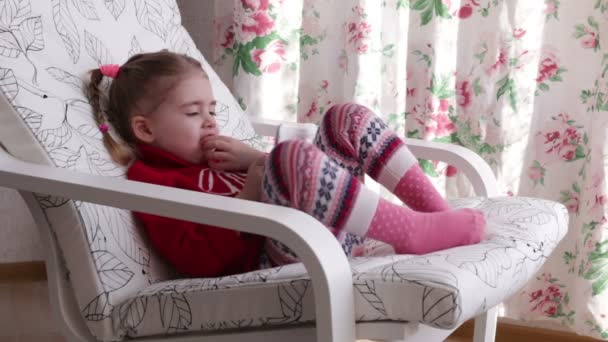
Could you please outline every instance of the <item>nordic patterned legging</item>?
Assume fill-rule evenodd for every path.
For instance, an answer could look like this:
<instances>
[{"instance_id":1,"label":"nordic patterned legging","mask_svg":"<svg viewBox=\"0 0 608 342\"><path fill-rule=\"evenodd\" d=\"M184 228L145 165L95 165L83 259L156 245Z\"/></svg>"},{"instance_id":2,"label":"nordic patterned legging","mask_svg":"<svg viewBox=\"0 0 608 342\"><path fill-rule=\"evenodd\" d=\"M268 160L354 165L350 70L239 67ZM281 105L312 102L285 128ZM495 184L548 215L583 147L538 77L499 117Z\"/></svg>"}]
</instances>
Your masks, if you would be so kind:
<instances>
[{"instance_id":1,"label":"nordic patterned legging","mask_svg":"<svg viewBox=\"0 0 608 342\"><path fill-rule=\"evenodd\" d=\"M344 224L353 209L353 197L362 185L360 181L365 173L373 176L379 172L383 161L367 158L367 148L378 143L388 153L380 153L380 158L391 155L390 151L401 147L404 143L389 130L384 122L364 106L348 103L331 107L323 118L313 144L300 140L291 140L280 143L269 154L262 186L262 201L269 203L295 208L310 214L330 229L339 240L346 255L350 257L354 247L362 245L366 238L342 231ZM278 265L298 262L297 257L287 247L275 240L268 239L266 245L266 253L272 265Z\"/></svg>"}]
</instances>

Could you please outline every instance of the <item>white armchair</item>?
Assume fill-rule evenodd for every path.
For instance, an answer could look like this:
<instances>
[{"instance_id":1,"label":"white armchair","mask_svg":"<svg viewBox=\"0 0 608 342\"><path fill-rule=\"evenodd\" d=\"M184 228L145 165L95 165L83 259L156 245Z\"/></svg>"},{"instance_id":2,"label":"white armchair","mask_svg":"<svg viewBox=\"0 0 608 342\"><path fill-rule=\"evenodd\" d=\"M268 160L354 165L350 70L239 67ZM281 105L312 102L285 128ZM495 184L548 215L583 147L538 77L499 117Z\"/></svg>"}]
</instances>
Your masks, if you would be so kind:
<instances>
[{"instance_id":1,"label":"white armchair","mask_svg":"<svg viewBox=\"0 0 608 342\"><path fill-rule=\"evenodd\" d=\"M221 81L204 60L181 25L179 13L173 0L106 1L102 2L54 0L50 2L8 1L0 3L5 39L0 42L0 141L7 152L0 150L0 185L19 190L33 215L47 249L46 261L52 305L61 321L66 338L76 341L119 341L128 338L144 341L352 341L359 337L385 340L440 341L467 319L477 316L475 341L494 341L497 305L529 280L566 233L568 217L563 205L549 201L522 197L499 198L493 173L480 157L462 147L411 140L406 142L418 157L449 162L467 174L479 197L455 200L452 205L478 208L486 213L489 233L487 240L478 245L455 248L423 256L399 255L347 259L331 233L312 217L292 209L124 180L124 170L111 162L104 149L81 88L87 70L103 63L124 61L131 53L169 48L200 58L210 77L219 106L218 120L223 133L257 144L253 127ZM288 246L299 255L303 263L227 277L207 279L177 279L148 245L127 210L134 210L270 236ZM276 122L259 122L254 125L260 135L275 135Z\"/></svg>"}]
</instances>

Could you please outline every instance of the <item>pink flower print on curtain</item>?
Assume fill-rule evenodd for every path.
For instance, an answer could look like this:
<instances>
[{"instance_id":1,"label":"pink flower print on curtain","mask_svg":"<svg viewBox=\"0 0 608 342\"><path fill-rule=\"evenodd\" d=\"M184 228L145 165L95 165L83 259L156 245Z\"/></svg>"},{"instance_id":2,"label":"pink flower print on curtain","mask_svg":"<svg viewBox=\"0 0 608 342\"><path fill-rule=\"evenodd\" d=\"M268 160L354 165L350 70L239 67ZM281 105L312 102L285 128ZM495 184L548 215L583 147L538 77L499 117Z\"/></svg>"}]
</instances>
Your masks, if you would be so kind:
<instances>
[{"instance_id":1,"label":"pink flower print on curtain","mask_svg":"<svg viewBox=\"0 0 608 342\"><path fill-rule=\"evenodd\" d=\"M566 291L565 292L566 286L560 283L558 278L554 277L549 273L542 273L541 276L535 278L544 286L528 293L528 300L531 312L538 312L542 315L547 317L561 319L564 324L572 323L574 319L575 311L569 308L570 300L570 294Z\"/></svg>"},{"instance_id":2,"label":"pink flower print on curtain","mask_svg":"<svg viewBox=\"0 0 608 342\"><path fill-rule=\"evenodd\" d=\"M575 31L573 35L576 39L579 39L582 47L586 49L593 49L596 51L600 48L599 43L599 38L600 34L599 24L596 20L594 16L589 16L587 19L587 23L583 24L579 24L575 26Z\"/></svg>"},{"instance_id":3,"label":"pink flower print on curtain","mask_svg":"<svg viewBox=\"0 0 608 342\"><path fill-rule=\"evenodd\" d=\"M557 62L553 56L547 56L540 61L539 67L539 71L537 79L536 78L537 83L541 83L551 78L556 75L558 68Z\"/></svg>"},{"instance_id":4,"label":"pink flower print on curtain","mask_svg":"<svg viewBox=\"0 0 608 342\"><path fill-rule=\"evenodd\" d=\"M287 40L280 36L277 31L276 22L282 0L238 0L232 14L216 17L215 28L214 47L221 51L217 54L216 65L221 65L227 62L232 62L232 76L236 78L241 70L246 74L257 76L278 72L286 62Z\"/></svg>"},{"instance_id":5,"label":"pink flower print on curtain","mask_svg":"<svg viewBox=\"0 0 608 342\"><path fill-rule=\"evenodd\" d=\"M280 40L275 40L263 49L258 49L256 48L251 51L252 60L256 63L257 67L264 73L274 73L280 70L281 66L285 61L285 44Z\"/></svg>"},{"instance_id":6,"label":"pink flower print on curtain","mask_svg":"<svg viewBox=\"0 0 608 342\"><path fill-rule=\"evenodd\" d=\"M354 49L359 54L367 53L369 49L370 38L369 37L372 31L372 26L366 19L367 16L364 10L361 6L355 6L353 9L354 19L346 24L347 26L347 39L348 45Z\"/></svg>"},{"instance_id":7,"label":"pink flower print on curtain","mask_svg":"<svg viewBox=\"0 0 608 342\"><path fill-rule=\"evenodd\" d=\"M584 158L586 154L585 150L585 141L587 140L581 132L582 126L578 126L570 117L568 114L561 113L557 115L559 116L552 118L559 123L558 130L551 131L544 133L544 141L543 143L546 149L545 152L548 155L557 155L562 161L572 161Z\"/></svg>"},{"instance_id":8,"label":"pink flower print on curtain","mask_svg":"<svg viewBox=\"0 0 608 342\"><path fill-rule=\"evenodd\" d=\"M274 28L275 23L268 13L269 5L269 0L241 0L241 2L243 9L237 12L239 15L235 21L237 28L237 37L240 42L245 43L252 41L254 38L264 36L270 34Z\"/></svg>"},{"instance_id":9,"label":"pink flower print on curtain","mask_svg":"<svg viewBox=\"0 0 608 342\"><path fill-rule=\"evenodd\" d=\"M544 12L548 20L551 16L557 19L558 8L559 0L546 0L545 3L545 7Z\"/></svg>"},{"instance_id":10,"label":"pink flower print on curtain","mask_svg":"<svg viewBox=\"0 0 608 342\"><path fill-rule=\"evenodd\" d=\"M216 41L219 41L219 45L225 49L231 48L234 44L235 36L234 24L230 24L223 33L223 36L216 38Z\"/></svg>"},{"instance_id":11,"label":"pink flower print on curtain","mask_svg":"<svg viewBox=\"0 0 608 342\"><path fill-rule=\"evenodd\" d=\"M539 62L538 72L536 80L538 89L536 95L540 95L539 91L549 91L551 83L559 82L563 81L562 74L568 70L561 66L561 63L555 53L546 49L544 49L541 54Z\"/></svg>"},{"instance_id":12,"label":"pink flower print on curtain","mask_svg":"<svg viewBox=\"0 0 608 342\"><path fill-rule=\"evenodd\" d=\"M426 137L441 137L446 136L450 134L456 130L454 123L449 118L447 113L443 112L437 112L429 116L427 124L425 125L425 129ZM447 100L443 100L444 103L447 103Z\"/></svg>"},{"instance_id":13,"label":"pink flower print on curtain","mask_svg":"<svg viewBox=\"0 0 608 342\"><path fill-rule=\"evenodd\" d=\"M472 104L473 88L471 82L468 80L461 79L456 81L456 101L457 105L463 108L467 108Z\"/></svg>"}]
</instances>

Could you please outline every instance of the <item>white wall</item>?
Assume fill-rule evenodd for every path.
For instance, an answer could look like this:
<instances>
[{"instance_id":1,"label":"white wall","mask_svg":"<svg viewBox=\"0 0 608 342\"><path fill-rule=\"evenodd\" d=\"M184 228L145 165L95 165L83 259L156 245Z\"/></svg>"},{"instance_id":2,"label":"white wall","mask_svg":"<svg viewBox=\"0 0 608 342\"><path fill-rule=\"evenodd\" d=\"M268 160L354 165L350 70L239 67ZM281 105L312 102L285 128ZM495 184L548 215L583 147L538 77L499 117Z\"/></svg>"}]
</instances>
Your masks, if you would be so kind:
<instances>
[{"instance_id":1,"label":"white wall","mask_svg":"<svg viewBox=\"0 0 608 342\"><path fill-rule=\"evenodd\" d=\"M43 260L44 256L41 242L32 218L23 201L16 191L0 187L0 263L22 262ZM178 0L184 25L191 33L193 38L201 50L206 55L206 51L210 51L211 37L213 32L212 11L212 2L205 0Z\"/></svg>"},{"instance_id":2,"label":"white wall","mask_svg":"<svg viewBox=\"0 0 608 342\"><path fill-rule=\"evenodd\" d=\"M182 17L182 23L190 33L196 44L206 57L209 60L211 56L205 53L211 51L211 38L213 34L214 27L213 22L213 1L203 0L177 0Z\"/></svg>"},{"instance_id":3,"label":"white wall","mask_svg":"<svg viewBox=\"0 0 608 342\"><path fill-rule=\"evenodd\" d=\"M32 218L23 201L17 192L13 190L4 188L0 188L0 263L29 261L38 260L43 260L44 256L42 250L42 245Z\"/></svg>"}]
</instances>

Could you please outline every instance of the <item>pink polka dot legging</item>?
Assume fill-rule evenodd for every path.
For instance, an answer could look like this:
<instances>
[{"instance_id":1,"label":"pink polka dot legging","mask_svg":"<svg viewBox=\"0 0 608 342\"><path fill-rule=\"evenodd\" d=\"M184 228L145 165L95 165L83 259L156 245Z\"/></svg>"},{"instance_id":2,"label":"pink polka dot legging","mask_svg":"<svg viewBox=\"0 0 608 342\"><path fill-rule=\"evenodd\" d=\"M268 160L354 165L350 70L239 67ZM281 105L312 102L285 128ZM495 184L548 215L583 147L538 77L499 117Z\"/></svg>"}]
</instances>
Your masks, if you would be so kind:
<instances>
[{"instance_id":1,"label":"pink polka dot legging","mask_svg":"<svg viewBox=\"0 0 608 342\"><path fill-rule=\"evenodd\" d=\"M484 237L485 221L482 213L470 209L450 210L446 202L423 173L415 158L400 138L366 107L355 104L343 104L331 107L323 118L313 144L300 140L292 140L278 144L271 152L266 162L261 201L296 208L314 216L336 235L342 236L341 243L346 254L350 256L354 246L363 244L365 236L391 244L398 254L422 254L452 247L476 243ZM269 239L266 245L266 253L272 264L279 265L298 261L297 257L283 245L276 241ZM388 202L362 184L360 180L365 172L403 201L405 205L399 205Z\"/></svg>"}]
</instances>

